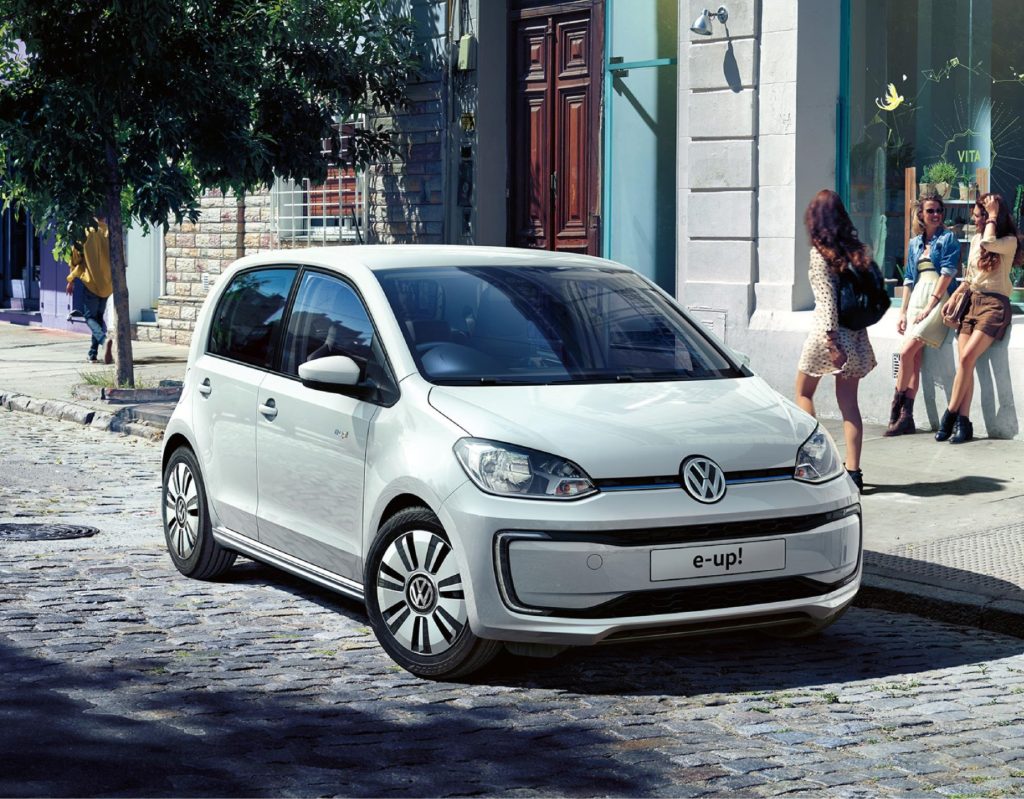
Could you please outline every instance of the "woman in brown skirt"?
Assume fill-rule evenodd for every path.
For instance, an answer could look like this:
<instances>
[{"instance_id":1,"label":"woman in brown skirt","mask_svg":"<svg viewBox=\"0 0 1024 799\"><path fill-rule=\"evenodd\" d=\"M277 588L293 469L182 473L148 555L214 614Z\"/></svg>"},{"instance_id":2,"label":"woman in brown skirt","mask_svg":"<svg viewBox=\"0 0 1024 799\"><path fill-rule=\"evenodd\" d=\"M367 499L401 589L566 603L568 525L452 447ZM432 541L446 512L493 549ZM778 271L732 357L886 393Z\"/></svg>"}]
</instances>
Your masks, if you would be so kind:
<instances>
[{"instance_id":1,"label":"woman in brown skirt","mask_svg":"<svg viewBox=\"0 0 1024 799\"><path fill-rule=\"evenodd\" d=\"M1009 297L1012 287L1009 275L1012 266L1024 259L1024 250L1006 204L1001 195L989 193L977 198L973 213L978 232L971 240L966 273L963 279L971 291L970 305L959 326L957 338L957 369L947 410L942 416L936 440L958 444L973 439L973 426L968 416L973 395L975 367L978 359L993 343L1003 338L1011 320Z\"/></svg>"}]
</instances>

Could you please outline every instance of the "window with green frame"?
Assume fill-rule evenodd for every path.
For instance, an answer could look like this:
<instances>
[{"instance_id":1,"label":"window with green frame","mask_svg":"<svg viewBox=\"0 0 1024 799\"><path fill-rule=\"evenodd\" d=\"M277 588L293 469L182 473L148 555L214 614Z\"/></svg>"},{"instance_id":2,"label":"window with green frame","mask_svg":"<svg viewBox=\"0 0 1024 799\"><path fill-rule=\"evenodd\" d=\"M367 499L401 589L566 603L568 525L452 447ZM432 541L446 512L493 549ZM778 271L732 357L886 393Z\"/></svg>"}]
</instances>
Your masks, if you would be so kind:
<instances>
[{"instance_id":1,"label":"window with green frame","mask_svg":"<svg viewBox=\"0 0 1024 799\"><path fill-rule=\"evenodd\" d=\"M848 135L848 207L861 235L874 249L888 276L895 276L904 259L904 216L909 198L904 189L905 169L914 167L919 182L926 182L927 171L943 163L951 182L946 224L969 222L970 183L979 168L989 170L990 190L1003 195L1019 219L1024 191L1024 36L1024 5L1018 0L849 0L847 84L844 93L849 99ZM964 200L958 184L965 183Z\"/></svg>"}]
</instances>

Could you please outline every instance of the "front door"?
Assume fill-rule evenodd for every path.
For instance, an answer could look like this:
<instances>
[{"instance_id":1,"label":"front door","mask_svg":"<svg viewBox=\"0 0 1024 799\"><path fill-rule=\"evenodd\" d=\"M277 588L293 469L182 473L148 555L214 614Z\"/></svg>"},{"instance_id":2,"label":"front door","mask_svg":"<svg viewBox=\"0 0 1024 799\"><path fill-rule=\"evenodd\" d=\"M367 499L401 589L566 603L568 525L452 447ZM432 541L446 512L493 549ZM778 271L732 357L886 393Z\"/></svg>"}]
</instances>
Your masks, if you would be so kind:
<instances>
[{"instance_id":1,"label":"front door","mask_svg":"<svg viewBox=\"0 0 1024 799\"><path fill-rule=\"evenodd\" d=\"M599 198L598 161L600 114L601 3L571 3L512 11L510 17L512 79L510 237L513 246L599 255Z\"/></svg>"},{"instance_id":2,"label":"front door","mask_svg":"<svg viewBox=\"0 0 1024 799\"><path fill-rule=\"evenodd\" d=\"M371 424L380 407L375 404L344 395L305 387L297 377L301 363L332 355L346 355L369 367L374 330L360 297L350 285L338 277L310 270L304 272L297 290L283 344L280 374L270 374L260 387L257 429L258 517L260 542L353 581L361 582L361 561L364 468Z\"/></svg>"}]
</instances>

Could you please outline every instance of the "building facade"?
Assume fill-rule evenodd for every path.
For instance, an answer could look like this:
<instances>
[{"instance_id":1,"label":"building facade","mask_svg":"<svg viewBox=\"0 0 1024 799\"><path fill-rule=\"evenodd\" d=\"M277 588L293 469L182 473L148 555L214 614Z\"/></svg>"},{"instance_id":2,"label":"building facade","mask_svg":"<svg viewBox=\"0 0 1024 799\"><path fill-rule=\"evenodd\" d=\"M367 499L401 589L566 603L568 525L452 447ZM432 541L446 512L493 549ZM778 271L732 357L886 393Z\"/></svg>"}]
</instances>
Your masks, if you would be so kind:
<instances>
[{"instance_id":1,"label":"building facade","mask_svg":"<svg viewBox=\"0 0 1024 799\"><path fill-rule=\"evenodd\" d=\"M677 297L732 347L749 355L753 367L785 395L791 395L800 349L810 327L813 300L807 276L809 247L801 217L808 202L820 188L835 188L843 196L860 231L890 279L899 281L909 235L909 214L925 170L942 161L954 164L958 177L947 204L947 224L969 241L968 219L972 193L990 187L1020 212L1024 167L1020 119L1024 104L1024 79L1013 67L1024 63L1024 45L1016 35L1024 10L1008 0L843 0L810 3L793 0L731 0L726 25L714 24L712 36L698 36L683 28L679 74L678 220ZM971 418L991 437L1020 438L1024 395L1024 317L1018 304L1011 329L979 362ZM869 331L879 365L861 384L861 406L866 420L883 421L887 415L902 338L896 334L897 308ZM946 405L955 371L955 342L951 334L942 348L926 350L918 406L918 425L936 424ZM819 413L839 415L828 386L822 386ZM697 19L705 5L689 1L687 18Z\"/></svg>"},{"instance_id":2,"label":"building facade","mask_svg":"<svg viewBox=\"0 0 1024 799\"><path fill-rule=\"evenodd\" d=\"M10 208L0 211L0 322L27 325L37 325L76 332L89 333L80 311L83 307L81 288L77 283L73 295L66 295L66 280L69 270L69 264L54 258L52 237L35 227L28 213L21 209ZM127 230L126 246L127 280L130 297L131 322L135 324L155 318L156 301L163 289L163 258L164 246L162 228L146 232L138 224Z\"/></svg>"},{"instance_id":3,"label":"building facade","mask_svg":"<svg viewBox=\"0 0 1024 799\"><path fill-rule=\"evenodd\" d=\"M942 160L957 168L947 222L965 239L971 193L991 187L1018 207L1024 198L1024 163L1018 119L1024 106L1024 47L1014 35L1024 12L1010 0L726 0L727 21L710 18L710 36L689 31L707 6L699 0L407 0L421 34L425 69L404 112L389 120L400 155L359 175L336 173L330 185L288 184L258 198L206 197L201 222L167 230L166 273L157 322L140 327L139 336L187 342L197 307L210 284L236 256L262 249L313 244L435 242L507 245L599 254L627 263L676 295L689 311L787 396L791 395L799 353L811 323L813 299L807 275L809 245L801 222L806 204L821 187L838 190L890 281L899 282L909 233L908 212L927 170ZM1024 338L1018 313L1007 337L982 358L972 415L980 432L1003 438L1020 437ZM900 344L896 309L870 331L879 365L862 383L862 409L868 421L886 418ZM918 422L925 425L941 416L955 371L955 344L951 335L942 349L926 351ZM819 408L826 416L839 413L823 388Z\"/></svg>"}]
</instances>

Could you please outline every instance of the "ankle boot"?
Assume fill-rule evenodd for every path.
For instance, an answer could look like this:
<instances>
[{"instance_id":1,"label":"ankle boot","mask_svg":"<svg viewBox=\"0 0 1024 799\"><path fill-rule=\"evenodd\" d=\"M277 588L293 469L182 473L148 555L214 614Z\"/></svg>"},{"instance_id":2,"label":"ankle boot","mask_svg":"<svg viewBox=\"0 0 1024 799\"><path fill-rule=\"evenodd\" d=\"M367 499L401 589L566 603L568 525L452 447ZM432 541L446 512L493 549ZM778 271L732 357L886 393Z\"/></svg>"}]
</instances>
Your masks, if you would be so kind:
<instances>
[{"instance_id":1,"label":"ankle boot","mask_svg":"<svg viewBox=\"0 0 1024 799\"><path fill-rule=\"evenodd\" d=\"M887 428L883 435L887 437L897 435L894 431L899 417L905 395L902 391L895 390L891 404L889 422Z\"/></svg>"},{"instance_id":2,"label":"ankle boot","mask_svg":"<svg viewBox=\"0 0 1024 799\"><path fill-rule=\"evenodd\" d=\"M851 470L847 468L847 472L857 487L859 491L863 492L863 474L861 469Z\"/></svg>"},{"instance_id":3,"label":"ankle boot","mask_svg":"<svg viewBox=\"0 0 1024 799\"><path fill-rule=\"evenodd\" d=\"M973 426L968 417L958 414L951 438L948 443L955 444L965 443L973 439Z\"/></svg>"},{"instance_id":4,"label":"ankle boot","mask_svg":"<svg viewBox=\"0 0 1024 799\"><path fill-rule=\"evenodd\" d=\"M958 418L957 414L952 412L947 409L944 413L940 421L939 429L935 434L935 440L939 442L947 441L953 433L955 424Z\"/></svg>"},{"instance_id":5,"label":"ankle boot","mask_svg":"<svg viewBox=\"0 0 1024 799\"><path fill-rule=\"evenodd\" d=\"M916 432L916 427L913 418L913 412L914 398L908 396L904 393L903 399L899 416L893 429L892 435L901 435L912 434Z\"/></svg>"}]
</instances>

